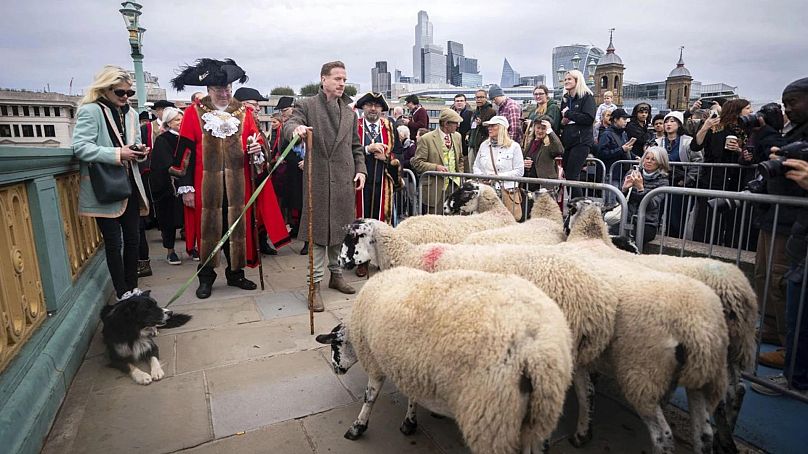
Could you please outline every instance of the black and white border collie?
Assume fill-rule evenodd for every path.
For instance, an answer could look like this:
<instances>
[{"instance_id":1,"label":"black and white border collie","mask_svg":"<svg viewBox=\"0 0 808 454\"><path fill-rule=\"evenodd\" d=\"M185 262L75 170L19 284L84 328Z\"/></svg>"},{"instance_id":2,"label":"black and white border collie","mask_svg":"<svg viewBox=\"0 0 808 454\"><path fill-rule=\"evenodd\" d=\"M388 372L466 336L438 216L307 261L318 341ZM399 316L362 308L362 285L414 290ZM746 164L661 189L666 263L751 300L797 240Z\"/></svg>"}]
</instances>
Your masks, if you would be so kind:
<instances>
[{"instance_id":1,"label":"black and white border collie","mask_svg":"<svg viewBox=\"0 0 808 454\"><path fill-rule=\"evenodd\" d=\"M153 338L157 333L157 328L172 328L182 326L191 319L190 315L174 313L160 307L147 291L112 305L106 305L101 311L100 317L103 323L102 336L110 361L110 366L125 372L138 384L147 385L164 377L164 372L159 361L159 350ZM149 362L150 373L144 372L134 364L139 361Z\"/></svg>"}]
</instances>

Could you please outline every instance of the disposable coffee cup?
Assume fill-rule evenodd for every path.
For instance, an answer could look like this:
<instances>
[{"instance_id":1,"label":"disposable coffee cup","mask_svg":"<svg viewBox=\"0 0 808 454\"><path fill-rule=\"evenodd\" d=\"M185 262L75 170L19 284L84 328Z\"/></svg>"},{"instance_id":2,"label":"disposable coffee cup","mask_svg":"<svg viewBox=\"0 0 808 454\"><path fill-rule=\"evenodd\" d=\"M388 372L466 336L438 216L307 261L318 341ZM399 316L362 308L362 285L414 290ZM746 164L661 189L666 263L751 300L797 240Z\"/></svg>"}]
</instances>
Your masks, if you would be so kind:
<instances>
[{"instance_id":1,"label":"disposable coffee cup","mask_svg":"<svg viewBox=\"0 0 808 454\"><path fill-rule=\"evenodd\" d=\"M730 145L730 143L735 142L737 145L738 137L734 135L728 135L725 140L725 149L729 149Z\"/></svg>"}]
</instances>

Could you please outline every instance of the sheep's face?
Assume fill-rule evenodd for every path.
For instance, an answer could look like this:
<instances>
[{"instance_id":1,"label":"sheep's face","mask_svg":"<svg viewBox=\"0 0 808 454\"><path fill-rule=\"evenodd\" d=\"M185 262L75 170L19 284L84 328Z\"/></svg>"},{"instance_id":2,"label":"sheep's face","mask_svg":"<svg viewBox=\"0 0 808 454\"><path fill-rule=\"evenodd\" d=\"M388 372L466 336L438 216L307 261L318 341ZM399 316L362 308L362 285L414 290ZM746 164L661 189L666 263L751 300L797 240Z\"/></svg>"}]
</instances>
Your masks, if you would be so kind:
<instances>
[{"instance_id":1,"label":"sheep's face","mask_svg":"<svg viewBox=\"0 0 808 454\"><path fill-rule=\"evenodd\" d=\"M480 194L480 184L475 182L467 181L460 188L449 195L444 204L444 214L449 215L467 215L472 214L478 211L479 198Z\"/></svg>"},{"instance_id":2,"label":"sheep's face","mask_svg":"<svg viewBox=\"0 0 808 454\"><path fill-rule=\"evenodd\" d=\"M539 201L540 197L545 196L545 197L549 196L551 198L555 200L557 198L560 188L561 187L556 186L554 187L552 186L548 188L544 187L530 193L530 199L535 202Z\"/></svg>"},{"instance_id":3,"label":"sheep's face","mask_svg":"<svg viewBox=\"0 0 808 454\"><path fill-rule=\"evenodd\" d=\"M595 201L585 197L572 198L568 203L568 214L564 223L564 229L566 234L568 235L572 229L580 219L582 219L583 214L589 210L593 209L597 209L600 214L601 205Z\"/></svg>"},{"instance_id":4,"label":"sheep's face","mask_svg":"<svg viewBox=\"0 0 808 454\"><path fill-rule=\"evenodd\" d=\"M322 344L330 345L332 354L331 361L332 367L336 375L344 375L358 360L352 345L348 338L347 328L342 324L338 324L330 333L318 335L316 341Z\"/></svg>"},{"instance_id":5,"label":"sheep's face","mask_svg":"<svg viewBox=\"0 0 808 454\"><path fill-rule=\"evenodd\" d=\"M351 270L358 265L368 263L372 260L373 242L373 232L372 225L362 219L359 219L346 228L346 233L339 258L339 265L344 268Z\"/></svg>"}]
</instances>

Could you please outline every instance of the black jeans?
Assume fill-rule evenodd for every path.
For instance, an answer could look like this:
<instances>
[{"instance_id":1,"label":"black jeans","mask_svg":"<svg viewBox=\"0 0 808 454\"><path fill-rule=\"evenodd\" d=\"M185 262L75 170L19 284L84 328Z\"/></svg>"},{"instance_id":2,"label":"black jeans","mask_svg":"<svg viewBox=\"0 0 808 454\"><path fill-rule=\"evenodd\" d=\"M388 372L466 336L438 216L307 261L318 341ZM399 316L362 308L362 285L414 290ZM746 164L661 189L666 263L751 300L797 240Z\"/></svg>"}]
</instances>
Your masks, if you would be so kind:
<instances>
[{"instance_id":1,"label":"black jeans","mask_svg":"<svg viewBox=\"0 0 808 454\"><path fill-rule=\"evenodd\" d=\"M123 214L116 218L95 218L100 231L104 240L107 264L117 296L121 296L125 293L137 287L138 280L137 271L139 240L139 226L140 222L138 192L135 187L128 201L127 206Z\"/></svg>"},{"instance_id":2,"label":"black jeans","mask_svg":"<svg viewBox=\"0 0 808 454\"><path fill-rule=\"evenodd\" d=\"M231 270L230 248L229 239L222 246L222 250L225 256L227 263L225 274L228 281L234 280L238 280L244 277L244 269L235 270ZM199 270L198 277L200 283L205 282L212 284L215 280L217 275L213 266L211 263L203 267L201 263L198 267ZM225 195L222 204L222 228L221 233L222 237L229 227L228 220L228 203ZM207 257L200 256L200 259L203 264Z\"/></svg>"},{"instance_id":3,"label":"black jeans","mask_svg":"<svg viewBox=\"0 0 808 454\"><path fill-rule=\"evenodd\" d=\"M171 193L160 198L154 202L158 223L162 237L162 244L165 249L174 249L176 238L176 222L175 218L177 199Z\"/></svg>"},{"instance_id":4,"label":"black jeans","mask_svg":"<svg viewBox=\"0 0 808 454\"><path fill-rule=\"evenodd\" d=\"M579 144L574 146L570 149L565 151L563 155L563 164L565 179L571 181L579 181L581 178L582 169L590 152L590 146L585 144ZM571 188L571 198L581 197L583 194L582 188Z\"/></svg>"}]
</instances>

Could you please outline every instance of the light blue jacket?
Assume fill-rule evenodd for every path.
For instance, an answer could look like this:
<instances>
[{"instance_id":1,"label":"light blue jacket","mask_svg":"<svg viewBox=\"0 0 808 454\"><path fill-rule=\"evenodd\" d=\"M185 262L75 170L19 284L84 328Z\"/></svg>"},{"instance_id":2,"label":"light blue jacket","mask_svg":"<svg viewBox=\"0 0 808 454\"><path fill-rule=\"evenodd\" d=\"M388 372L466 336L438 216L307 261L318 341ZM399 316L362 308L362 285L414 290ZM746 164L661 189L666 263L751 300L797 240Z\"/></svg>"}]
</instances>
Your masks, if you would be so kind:
<instances>
[{"instance_id":1,"label":"light blue jacket","mask_svg":"<svg viewBox=\"0 0 808 454\"><path fill-rule=\"evenodd\" d=\"M80 173L79 214L83 216L95 217L114 218L121 216L127 207L128 199L122 201L109 203L102 203L97 200L90 181L88 163L95 162L118 165L130 165L129 171L133 173L140 199L139 209L140 215L148 215L149 206L137 162L132 161L122 163L120 159L120 148L113 143L108 131L104 116L107 115L114 129L118 129L112 119L113 112L108 107L98 103L89 103L79 106L73 137L73 148L74 156L80 160ZM141 144L140 131L137 114L130 108L125 117L126 127L126 145Z\"/></svg>"}]
</instances>

